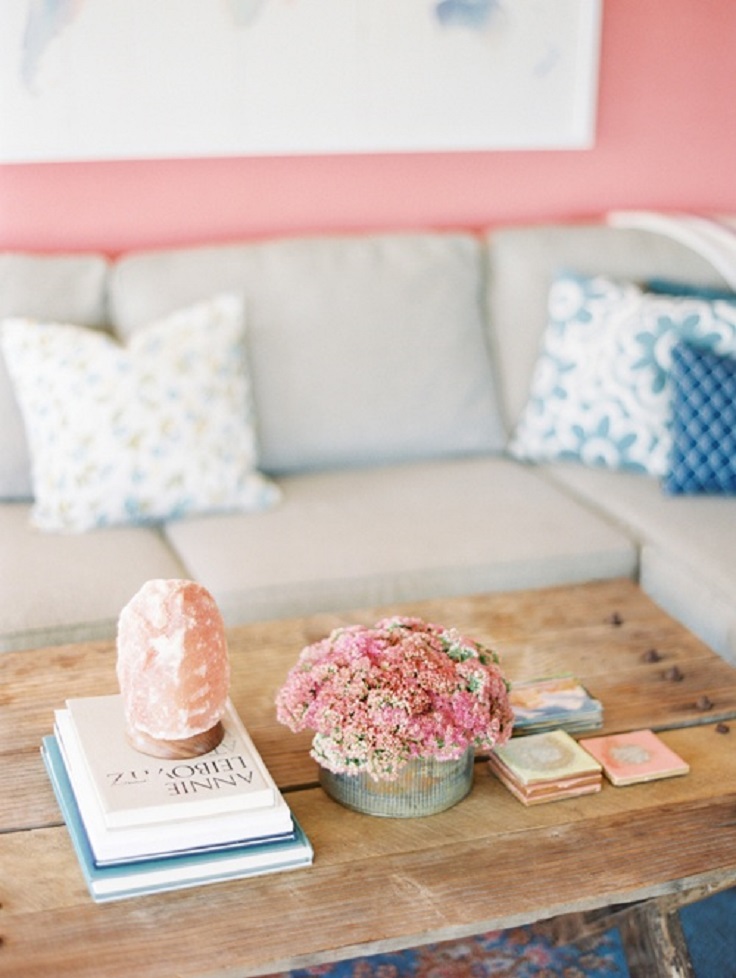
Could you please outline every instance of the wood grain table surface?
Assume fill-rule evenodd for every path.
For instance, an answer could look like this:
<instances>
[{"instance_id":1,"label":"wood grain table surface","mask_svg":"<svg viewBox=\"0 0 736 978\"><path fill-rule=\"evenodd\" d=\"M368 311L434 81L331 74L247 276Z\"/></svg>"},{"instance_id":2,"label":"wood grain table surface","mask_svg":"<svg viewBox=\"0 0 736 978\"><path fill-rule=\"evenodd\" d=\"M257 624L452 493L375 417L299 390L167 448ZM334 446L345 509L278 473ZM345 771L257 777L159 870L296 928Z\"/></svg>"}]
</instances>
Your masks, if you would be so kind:
<instances>
[{"instance_id":1,"label":"wood grain table surface","mask_svg":"<svg viewBox=\"0 0 736 978\"><path fill-rule=\"evenodd\" d=\"M41 739L53 729L53 713L68 697L117 693L114 643L98 642L3 654L0 658L0 747L4 775L0 803L0 977L9 978L239 978L549 919L551 932L589 934L616 919L629 941L631 977L689 974L674 911L680 903L736 883L736 721L736 670L653 604L631 581L620 580L548 589L480 595L248 625L229 631L233 702L315 848L314 866L296 871L96 905L89 896L39 754ZM371 624L386 613L411 614L458 629L498 650L504 672L510 681L568 672L575 674L604 705L604 733L651 727L692 766L687 776L621 788L605 783L600 794L525 808L494 778L482 757L476 759L473 792L452 810L424 819L379 819L350 812L329 799L318 786L316 765L308 756L310 736L293 734L275 721L274 696L302 647L343 623Z\"/></svg>"}]
</instances>

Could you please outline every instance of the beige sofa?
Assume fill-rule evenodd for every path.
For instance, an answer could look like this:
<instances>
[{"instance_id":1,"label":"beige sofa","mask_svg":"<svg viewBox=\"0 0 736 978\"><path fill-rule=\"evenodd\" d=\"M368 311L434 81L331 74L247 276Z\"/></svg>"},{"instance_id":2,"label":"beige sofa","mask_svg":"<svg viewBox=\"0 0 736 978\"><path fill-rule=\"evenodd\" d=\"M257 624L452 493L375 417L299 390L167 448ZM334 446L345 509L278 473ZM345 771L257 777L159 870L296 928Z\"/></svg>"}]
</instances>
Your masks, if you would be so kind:
<instances>
[{"instance_id":1,"label":"beige sofa","mask_svg":"<svg viewBox=\"0 0 736 978\"><path fill-rule=\"evenodd\" d=\"M32 526L33 486L28 445L14 387L0 361L0 649L9 650L113 635L120 608L147 578L195 577L213 592L229 624L310 612L481 591L539 586L621 576L635 577L658 602L726 656L736 656L736 502L729 496L666 496L656 476L567 461L526 461L509 452L509 438L525 408L545 327L550 284L561 269L639 282L659 276L718 286L725 284L708 260L664 234L600 223L495 229L483 234L431 232L295 238L135 253L110 261L99 255L0 254L0 317L23 316L110 330L123 342L171 314L226 292L244 299L251 392L261 469L281 490L280 502L254 511L196 511L174 518L63 533Z\"/></svg>"}]
</instances>

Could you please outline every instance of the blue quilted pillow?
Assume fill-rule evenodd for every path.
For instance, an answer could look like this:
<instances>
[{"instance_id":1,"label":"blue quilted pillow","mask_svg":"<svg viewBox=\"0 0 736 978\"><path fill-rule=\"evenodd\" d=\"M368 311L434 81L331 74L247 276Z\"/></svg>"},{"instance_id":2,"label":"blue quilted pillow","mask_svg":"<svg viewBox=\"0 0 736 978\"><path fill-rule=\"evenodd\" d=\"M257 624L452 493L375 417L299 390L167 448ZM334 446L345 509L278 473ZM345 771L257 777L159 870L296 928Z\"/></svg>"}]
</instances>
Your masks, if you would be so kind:
<instances>
[{"instance_id":1,"label":"blue quilted pillow","mask_svg":"<svg viewBox=\"0 0 736 978\"><path fill-rule=\"evenodd\" d=\"M673 494L696 493L728 494L736 492L736 358L716 353L682 342L674 348L672 354L673 414L671 468L663 482L664 490Z\"/></svg>"}]
</instances>

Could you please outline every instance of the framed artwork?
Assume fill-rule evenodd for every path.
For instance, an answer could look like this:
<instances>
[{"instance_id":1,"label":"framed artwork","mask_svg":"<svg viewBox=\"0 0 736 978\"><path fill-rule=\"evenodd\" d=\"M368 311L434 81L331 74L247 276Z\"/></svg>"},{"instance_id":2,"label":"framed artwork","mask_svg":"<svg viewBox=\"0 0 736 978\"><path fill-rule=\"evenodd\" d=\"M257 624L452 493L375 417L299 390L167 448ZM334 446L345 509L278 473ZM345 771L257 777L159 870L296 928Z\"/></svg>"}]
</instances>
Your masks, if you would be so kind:
<instances>
[{"instance_id":1,"label":"framed artwork","mask_svg":"<svg viewBox=\"0 0 736 978\"><path fill-rule=\"evenodd\" d=\"M173 0L2 0L0 7L0 162L307 154L587 148L594 142L602 0Z\"/></svg>"}]
</instances>

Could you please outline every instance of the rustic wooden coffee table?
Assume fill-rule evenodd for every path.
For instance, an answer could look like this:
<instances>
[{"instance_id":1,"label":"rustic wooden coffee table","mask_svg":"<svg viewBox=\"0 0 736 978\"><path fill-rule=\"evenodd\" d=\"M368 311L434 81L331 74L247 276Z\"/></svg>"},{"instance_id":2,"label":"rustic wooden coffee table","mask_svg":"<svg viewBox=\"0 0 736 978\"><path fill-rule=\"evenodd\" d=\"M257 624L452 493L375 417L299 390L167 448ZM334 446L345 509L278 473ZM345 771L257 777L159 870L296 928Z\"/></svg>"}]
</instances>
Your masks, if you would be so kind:
<instances>
[{"instance_id":1,"label":"rustic wooden coffee table","mask_svg":"<svg viewBox=\"0 0 736 978\"><path fill-rule=\"evenodd\" d=\"M550 918L550 930L563 937L619 922L627 945L632 978L690 974L674 910L681 903L736 883L736 721L736 671L653 605L630 581L419 603L392 609L456 627L500 650L506 675L513 680L568 671L576 674L605 705L605 732L652 726L692 767L686 776L619 789L605 783L601 794L526 809L514 799L478 759L473 793L452 810L423 820L385 820L356 814L339 807L319 790L306 736L295 736L274 721L273 696L301 648L341 622L372 623L385 609L252 625L232 631L233 699L265 759L314 844L315 866L286 874L220 884L103 905L90 900L38 754L41 737L52 729L53 712L67 697L117 692L112 643L77 645L0 655L0 743L4 784L0 800L0 975L11 978L147 978L234 978L465 935Z\"/></svg>"}]
</instances>

